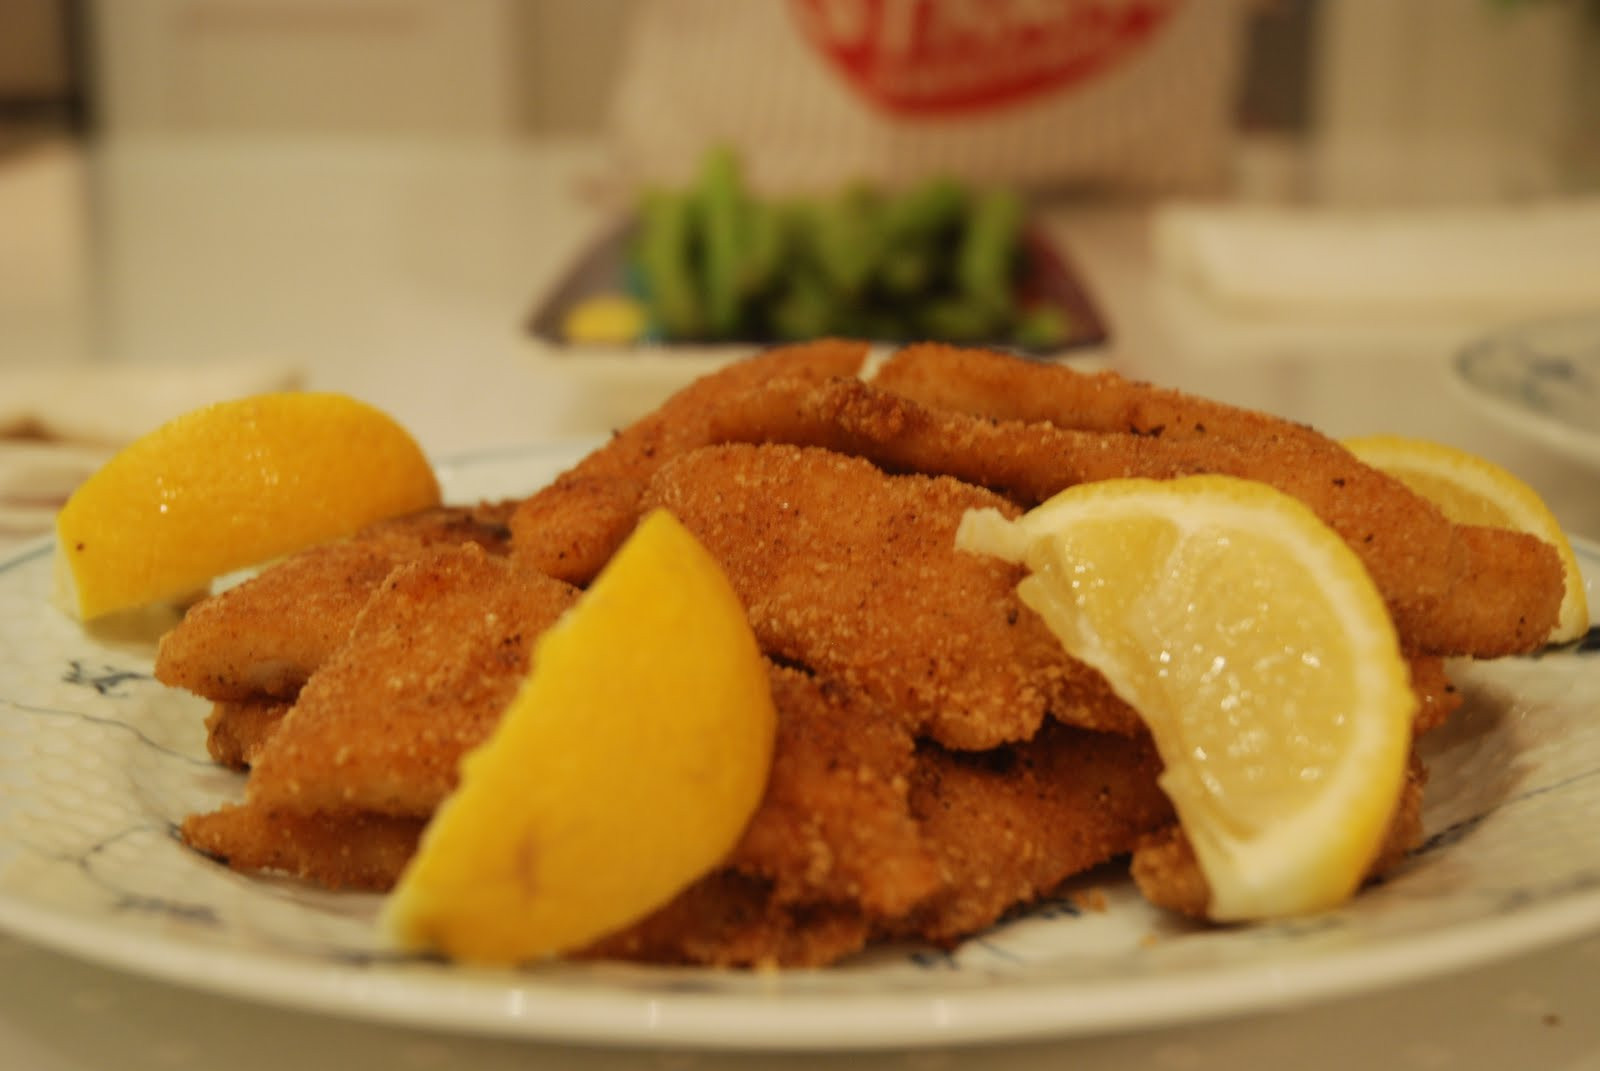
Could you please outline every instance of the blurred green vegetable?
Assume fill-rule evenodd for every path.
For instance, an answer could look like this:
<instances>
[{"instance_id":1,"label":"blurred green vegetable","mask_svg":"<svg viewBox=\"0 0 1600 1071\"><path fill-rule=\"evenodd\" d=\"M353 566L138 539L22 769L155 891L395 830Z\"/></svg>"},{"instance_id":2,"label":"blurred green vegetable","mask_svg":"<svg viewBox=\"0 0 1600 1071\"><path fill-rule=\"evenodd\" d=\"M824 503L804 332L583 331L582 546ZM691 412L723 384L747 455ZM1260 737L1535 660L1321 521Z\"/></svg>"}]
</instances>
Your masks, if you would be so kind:
<instances>
[{"instance_id":1,"label":"blurred green vegetable","mask_svg":"<svg viewBox=\"0 0 1600 1071\"><path fill-rule=\"evenodd\" d=\"M731 337L738 330L742 300L740 276L746 243L747 204L738 162L732 151L721 149L708 154L703 163L700 182L693 195L701 236L701 287L705 300L707 328L714 337Z\"/></svg>"},{"instance_id":2,"label":"blurred green vegetable","mask_svg":"<svg viewBox=\"0 0 1600 1071\"><path fill-rule=\"evenodd\" d=\"M748 191L736 153L722 146L707 153L689 190L651 193L641 200L631 264L655 334L672 341L793 340L838 335L893 341L924 339L1017 345L1040 350L1059 345L1070 336L1071 325L1060 309L1020 301L1017 288L1025 265L1023 242L1026 211L1022 199L1010 190L973 190L945 177L897 193L857 184L829 196L759 200Z\"/></svg>"},{"instance_id":3,"label":"blurred green vegetable","mask_svg":"<svg viewBox=\"0 0 1600 1071\"><path fill-rule=\"evenodd\" d=\"M670 338L694 338L703 330L700 303L693 265L693 212L690 198L687 194L653 193L645 198L640 209L639 235L635 248L635 256L645 291L648 308L663 333Z\"/></svg>"}]
</instances>

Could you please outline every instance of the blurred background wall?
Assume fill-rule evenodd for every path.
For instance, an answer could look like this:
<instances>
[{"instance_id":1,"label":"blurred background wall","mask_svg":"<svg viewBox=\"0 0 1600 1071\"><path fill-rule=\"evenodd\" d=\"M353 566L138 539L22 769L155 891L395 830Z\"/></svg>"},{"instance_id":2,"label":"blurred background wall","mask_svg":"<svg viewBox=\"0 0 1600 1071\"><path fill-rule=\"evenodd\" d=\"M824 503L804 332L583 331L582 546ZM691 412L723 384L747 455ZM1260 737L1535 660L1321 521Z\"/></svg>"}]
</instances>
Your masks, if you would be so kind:
<instances>
[{"instance_id":1,"label":"blurred background wall","mask_svg":"<svg viewBox=\"0 0 1600 1071\"><path fill-rule=\"evenodd\" d=\"M506 137L598 131L604 127L609 95L626 56L626 25L634 0L0 0L0 146L49 130L110 133L251 131L363 135L452 135ZM1247 40L1237 123L1248 136L1240 159L1241 183L1252 192L1350 202L1518 197L1600 185L1600 5L1591 0L1253 0L1241 28Z\"/></svg>"}]
</instances>

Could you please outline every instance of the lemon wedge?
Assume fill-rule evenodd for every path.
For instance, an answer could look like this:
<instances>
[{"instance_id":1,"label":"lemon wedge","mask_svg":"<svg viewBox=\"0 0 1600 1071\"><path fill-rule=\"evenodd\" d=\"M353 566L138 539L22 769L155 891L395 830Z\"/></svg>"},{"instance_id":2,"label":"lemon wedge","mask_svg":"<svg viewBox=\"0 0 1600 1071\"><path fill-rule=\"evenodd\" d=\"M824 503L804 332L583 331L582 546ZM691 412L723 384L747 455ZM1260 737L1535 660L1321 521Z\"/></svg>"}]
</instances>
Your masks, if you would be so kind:
<instances>
[{"instance_id":1,"label":"lemon wedge","mask_svg":"<svg viewBox=\"0 0 1600 1071\"><path fill-rule=\"evenodd\" d=\"M75 490L56 517L57 602L84 621L193 594L218 576L354 531L367 523L438 504L441 494L434 472L413 437L386 413L342 394L285 391L218 403L182 415L125 446Z\"/></svg>"},{"instance_id":2,"label":"lemon wedge","mask_svg":"<svg viewBox=\"0 0 1600 1071\"><path fill-rule=\"evenodd\" d=\"M716 865L731 849L763 796L777 725L766 665L734 591L714 559L674 517L661 510L648 515L574 607L538 641L529 675L490 739L464 759L458 788L437 811L383 912L382 925L402 946L437 949L453 959L484 964L514 964L577 949L642 917Z\"/></svg>"},{"instance_id":3,"label":"lemon wedge","mask_svg":"<svg viewBox=\"0 0 1600 1071\"><path fill-rule=\"evenodd\" d=\"M1332 907L1354 894L1378 850L1401 794L1415 701L1395 631L1381 597L1355 554L1303 504L1265 485L1227 477L1199 476L1168 481L1114 480L1072 487L1012 522L993 510L968 512L957 533L958 546L1028 566L1018 595L1047 622L1069 653L1098 670L1146 722L1164 763L1162 787L1172 801L1210 887L1209 916L1224 921L1292 916Z\"/></svg>"},{"instance_id":4,"label":"lemon wedge","mask_svg":"<svg viewBox=\"0 0 1600 1071\"><path fill-rule=\"evenodd\" d=\"M1533 535L1555 547L1563 565L1565 588L1557 623L1549 637L1551 643L1567 642L1583 636L1589 628L1589 611L1584 581L1574 550L1560 524L1538 493L1508 470L1468 451L1425 440L1392 435L1374 435L1344 440L1343 445L1368 465L1388 473L1437 506L1452 522L1514 529Z\"/></svg>"}]
</instances>

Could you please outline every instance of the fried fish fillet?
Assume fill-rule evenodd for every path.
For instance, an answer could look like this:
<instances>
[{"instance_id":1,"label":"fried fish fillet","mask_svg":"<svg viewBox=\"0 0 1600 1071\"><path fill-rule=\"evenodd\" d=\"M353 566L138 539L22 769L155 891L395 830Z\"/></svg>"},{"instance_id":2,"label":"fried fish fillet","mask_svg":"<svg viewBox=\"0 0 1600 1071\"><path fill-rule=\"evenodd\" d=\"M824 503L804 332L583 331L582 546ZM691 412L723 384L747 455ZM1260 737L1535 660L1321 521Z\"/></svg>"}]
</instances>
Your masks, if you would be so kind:
<instances>
[{"instance_id":1,"label":"fried fish fillet","mask_svg":"<svg viewBox=\"0 0 1600 1071\"><path fill-rule=\"evenodd\" d=\"M778 348L733 364L693 382L523 502L511 519L516 554L529 567L575 584L586 584L620 546L639 516L638 501L655 470L666 460L688 449L710 443L708 419L711 412L775 376L814 384L832 376L853 375L867 357L866 343L826 340Z\"/></svg>"},{"instance_id":2,"label":"fried fish fillet","mask_svg":"<svg viewBox=\"0 0 1600 1071\"><path fill-rule=\"evenodd\" d=\"M724 868L702 878L652 914L576 953L577 958L723 967L825 967L864 949L874 933L860 906L851 902L782 902L773 896L769 881Z\"/></svg>"},{"instance_id":3,"label":"fried fish fillet","mask_svg":"<svg viewBox=\"0 0 1600 1071\"><path fill-rule=\"evenodd\" d=\"M304 813L354 811L414 817L428 817L456 784L461 755L488 736L528 670L534 642L575 600L576 589L470 545L436 548L394 569L362 609L345 644L309 679L280 726L255 757L247 798L266 807Z\"/></svg>"},{"instance_id":4,"label":"fried fish fillet","mask_svg":"<svg viewBox=\"0 0 1600 1071\"><path fill-rule=\"evenodd\" d=\"M1065 488L1093 481L1129 477L1169 478L1205 472L1264 481L1301 500L1334 529L1361 559L1388 604L1405 646L1426 653L1491 657L1537 650L1555 623L1563 590L1562 567L1553 547L1525 533L1453 524L1434 506L1397 481L1341 451L1332 452L1289 438L1265 452L1247 442L1080 431L1043 423L995 420L926 406L856 379L834 379L819 386L801 381L772 381L717 409L712 422L717 440L731 442L780 442L819 447L866 458L889 470L942 474L994 490L1028 507Z\"/></svg>"},{"instance_id":5,"label":"fried fish fillet","mask_svg":"<svg viewBox=\"0 0 1600 1071\"><path fill-rule=\"evenodd\" d=\"M781 882L744 868L741 848L725 866L690 887L663 908L586 950L588 956L724 966L814 966L833 962L876 941L951 942L997 922L1008 911L1048 894L1068 877L1130 851L1140 839L1172 821L1170 807L1157 785L1154 750L1142 740L1051 725L1031 740L986 752L954 752L930 744L919 748L909 778L908 810L926 850L936 860L937 883L913 909L899 914L876 911L860 896L785 895Z\"/></svg>"},{"instance_id":6,"label":"fried fish fillet","mask_svg":"<svg viewBox=\"0 0 1600 1071\"><path fill-rule=\"evenodd\" d=\"M281 723L293 701L269 697L250 699L216 701L206 720L208 752L216 763L235 769L244 770L253 765L262 748Z\"/></svg>"},{"instance_id":7,"label":"fried fish fillet","mask_svg":"<svg viewBox=\"0 0 1600 1071\"><path fill-rule=\"evenodd\" d=\"M886 475L866 461L821 450L782 446L730 445L692 450L664 464L641 500L646 508L666 508L700 539L726 572L744 605L759 643L769 654L861 691L880 704L899 711L909 729L953 748L981 749L1028 738L1049 714L1082 727L1135 731L1138 718L1093 671L1067 656L1041 619L1022 605L1015 591L1021 567L955 549L954 532L966 509L989 506L1016 514L1016 508L990 492L948 478Z\"/></svg>"},{"instance_id":8,"label":"fried fish fillet","mask_svg":"<svg viewBox=\"0 0 1600 1071\"><path fill-rule=\"evenodd\" d=\"M1336 443L1309 427L1276 416L1129 379L1110 371L1087 373L1059 363L1020 360L999 352L922 342L900 349L881 365L872 379L873 385L931 408L960 412L986 419L1051 424L1064 429L1176 439L1197 439L1258 443L1265 449L1278 442L1302 441L1321 449L1342 450Z\"/></svg>"},{"instance_id":9,"label":"fried fish fillet","mask_svg":"<svg viewBox=\"0 0 1600 1071\"><path fill-rule=\"evenodd\" d=\"M1446 661L1443 657L1410 655L1407 660L1412 688L1417 697L1417 707L1413 724L1413 736L1420 736L1439 727L1462 705L1463 696L1450 679Z\"/></svg>"},{"instance_id":10,"label":"fried fish fillet","mask_svg":"<svg viewBox=\"0 0 1600 1071\"><path fill-rule=\"evenodd\" d=\"M222 703L293 698L308 678L348 637L350 628L374 590L396 566L434 547L473 543L495 553L507 552L511 503L486 503L471 507L440 507L373 525L349 539L320 545L280 562L256 576L197 603L161 641L153 670L158 680ZM226 719L230 707L224 705L219 716Z\"/></svg>"},{"instance_id":11,"label":"fried fish fillet","mask_svg":"<svg viewBox=\"0 0 1600 1071\"><path fill-rule=\"evenodd\" d=\"M186 820L180 832L188 844L241 870L274 869L331 886L376 889L389 888L415 847L417 832L457 783L460 757L488 737L527 671L534 641L575 600L575 589L469 544L431 548L393 570L362 608L345 643L313 674L270 735L247 752L252 770L244 802Z\"/></svg>"},{"instance_id":12,"label":"fried fish fillet","mask_svg":"<svg viewBox=\"0 0 1600 1071\"><path fill-rule=\"evenodd\" d=\"M179 833L189 847L222 861L240 872L285 875L332 889L383 892L391 888L415 851L427 820L359 812L309 813L260 806L248 802L185 818Z\"/></svg>"},{"instance_id":13,"label":"fried fish fillet","mask_svg":"<svg viewBox=\"0 0 1600 1071\"><path fill-rule=\"evenodd\" d=\"M858 904L863 917L895 917L905 914L942 884L937 856L926 843L909 803L917 744L896 711L873 703L861 694L788 666L773 665L770 671L774 703L779 715L771 771L761 802L727 863L730 867L768 882L771 897L783 904L818 902Z\"/></svg>"},{"instance_id":14,"label":"fried fish fillet","mask_svg":"<svg viewBox=\"0 0 1600 1071\"><path fill-rule=\"evenodd\" d=\"M1053 722L1026 743L977 754L931 748L918 766L911 796L913 811L946 876L945 887L907 917L885 927L892 938L949 943L993 924L1008 911L1049 894L1070 877L1129 852L1142 837L1172 822L1171 804L1156 782L1161 766L1149 738L1086 731Z\"/></svg>"}]
</instances>

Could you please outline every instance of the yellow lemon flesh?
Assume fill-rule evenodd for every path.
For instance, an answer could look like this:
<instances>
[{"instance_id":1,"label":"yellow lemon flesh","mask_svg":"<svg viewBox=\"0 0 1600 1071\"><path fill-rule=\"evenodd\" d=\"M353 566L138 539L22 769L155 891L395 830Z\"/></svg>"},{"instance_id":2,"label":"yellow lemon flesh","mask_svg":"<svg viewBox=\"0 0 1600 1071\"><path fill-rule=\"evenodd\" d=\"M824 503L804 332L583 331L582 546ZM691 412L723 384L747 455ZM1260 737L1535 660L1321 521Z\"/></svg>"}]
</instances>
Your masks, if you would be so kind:
<instances>
[{"instance_id":1,"label":"yellow lemon flesh","mask_svg":"<svg viewBox=\"0 0 1600 1071\"><path fill-rule=\"evenodd\" d=\"M383 913L383 927L404 946L437 949L453 959L486 964L514 964L577 949L653 911L726 857L761 799L770 765L776 725L767 669L738 598L714 559L670 514L657 511L646 518L578 602L537 644L529 676L489 740L463 760L459 787L437 811Z\"/></svg>"},{"instance_id":2,"label":"yellow lemon flesh","mask_svg":"<svg viewBox=\"0 0 1600 1071\"><path fill-rule=\"evenodd\" d=\"M57 600L83 621L192 594L216 577L351 532L367 523L438 504L441 495L435 474L414 439L388 415L366 404L338 394L287 391L220 403L189 412L130 443L79 486L57 515Z\"/></svg>"},{"instance_id":3,"label":"yellow lemon flesh","mask_svg":"<svg viewBox=\"0 0 1600 1071\"><path fill-rule=\"evenodd\" d=\"M1376 435L1345 440L1343 445L1364 462L1397 478L1418 494L1436 504L1449 519L1458 523L1507 528L1529 533L1552 545L1560 556L1564 569L1565 589L1557 624L1548 639L1553 643L1567 642L1583 636L1589 628L1589 611L1583 577L1574 550L1555 516L1536 491L1506 469L1467 451L1424 440L1390 435Z\"/></svg>"},{"instance_id":4,"label":"yellow lemon flesh","mask_svg":"<svg viewBox=\"0 0 1600 1071\"><path fill-rule=\"evenodd\" d=\"M1169 481L1117 480L1072 487L1012 523L993 510L969 512L957 533L958 546L1027 565L1018 595L1043 618L1070 654L1097 669L1146 722L1164 762L1162 780L1211 890L1210 917L1226 921L1291 916L1337 906L1357 889L1381 844L1401 793L1415 702L1394 628L1378 592L1355 554L1303 504L1265 485L1226 477L1202 476Z\"/></svg>"}]
</instances>

